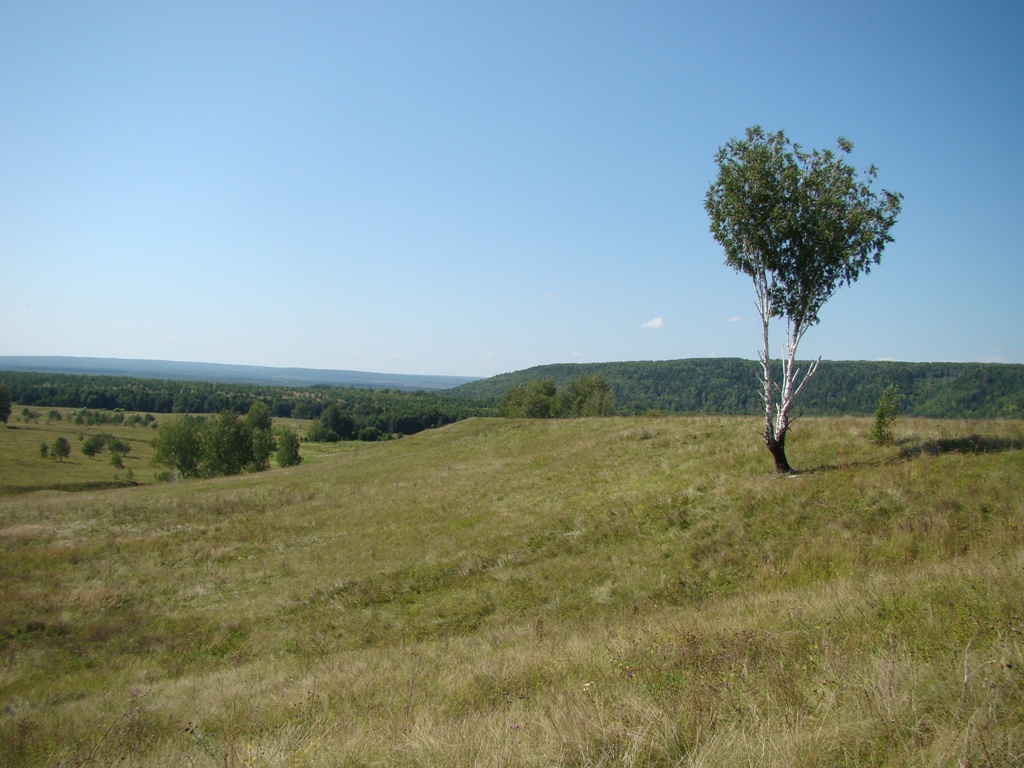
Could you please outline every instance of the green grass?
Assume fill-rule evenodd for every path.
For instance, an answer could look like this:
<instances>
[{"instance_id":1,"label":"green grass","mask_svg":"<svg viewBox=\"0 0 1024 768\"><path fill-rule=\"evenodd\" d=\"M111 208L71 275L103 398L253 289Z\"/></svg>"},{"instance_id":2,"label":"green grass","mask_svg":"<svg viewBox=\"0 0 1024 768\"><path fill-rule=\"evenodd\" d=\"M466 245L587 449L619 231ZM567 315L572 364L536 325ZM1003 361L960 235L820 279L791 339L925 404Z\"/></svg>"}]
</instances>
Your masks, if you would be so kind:
<instances>
[{"instance_id":1,"label":"green grass","mask_svg":"<svg viewBox=\"0 0 1024 768\"><path fill-rule=\"evenodd\" d=\"M22 406L16 406L7 425L0 424L0 496L43 490L74 491L122 487L140 483L153 482L156 471L149 464L153 454L151 442L156 431L146 426L125 426L109 424L91 426L74 423L75 409L32 407L33 418L22 416ZM130 443L131 451L123 459L124 469L117 469L110 464L110 453L104 451L91 458L82 453L82 444L86 436L107 433ZM51 446L58 437L65 437L71 445L71 455L62 461L40 457L40 444ZM52 411L62 415L60 421L47 417Z\"/></svg>"},{"instance_id":2,"label":"green grass","mask_svg":"<svg viewBox=\"0 0 1024 768\"><path fill-rule=\"evenodd\" d=\"M471 420L388 443L350 445L312 455L300 467L232 478L63 493L48 491L0 494L0 765L429 766L1014 765L1024 760L1024 422L901 421L893 448L877 449L868 441L871 419L804 419L790 438L790 460L803 474L776 478L753 419L696 417L559 421ZM35 458L50 476L33 482L50 489L65 466Z\"/></svg>"},{"instance_id":3,"label":"green grass","mask_svg":"<svg viewBox=\"0 0 1024 768\"><path fill-rule=\"evenodd\" d=\"M78 409L38 407L32 408L33 417L22 416L22 406L16 406L8 424L0 426L0 496L46 490L68 492L116 488L155 483L166 468L152 465L154 429L144 425L128 426L111 424L81 425L74 422ZM110 453L105 450L91 458L82 453L83 442L88 436L103 433L110 434L131 444L131 452L123 458L123 468L116 468L110 464ZM341 452L359 450L356 444L319 444L303 443L300 451L304 461L313 463ZM61 461L54 458L41 458L39 450L41 443L51 447L58 437L65 437L71 445L71 456ZM311 422L297 419L274 419L274 423L286 426L304 434ZM177 414L161 414L156 422L177 418ZM61 421L47 417L52 411L61 414ZM271 470L277 470L276 463L271 459Z\"/></svg>"}]
</instances>

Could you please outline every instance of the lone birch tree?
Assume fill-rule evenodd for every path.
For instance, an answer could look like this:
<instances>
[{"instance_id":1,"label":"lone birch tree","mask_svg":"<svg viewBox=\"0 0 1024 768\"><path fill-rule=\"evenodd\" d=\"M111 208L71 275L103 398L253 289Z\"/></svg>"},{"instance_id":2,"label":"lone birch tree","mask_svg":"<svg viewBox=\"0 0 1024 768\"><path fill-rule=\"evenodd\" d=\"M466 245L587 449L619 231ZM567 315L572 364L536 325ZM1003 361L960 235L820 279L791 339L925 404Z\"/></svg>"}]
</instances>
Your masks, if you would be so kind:
<instances>
[{"instance_id":1,"label":"lone birch tree","mask_svg":"<svg viewBox=\"0 0 1024 768\"><path fill-rule=\"evenodd\" d=\"M820 357L802 370L796 363L797 348L807 331L819 322L820 309L842 284L851 284L877 264L901 209L902 194L882 190L879 195L870 190L878 172L873 165L859 174L844 158L854 149L850 141L839 137L836 152L829 150L805 152L780 131L769 135L756 125L742 139L734 137L715 154L719 174L707 191L704 204L711 221L711 233L726 251L726 265L752 278L761 325L761 395L764 407L763 438L779 473L792 472L785 453L785 440L790 427L792 405L820 364ZM774 318L785 319L787 332L781 359L781 381L775 382L769 344L769 322Z\"/></svg>"}]
</instances>

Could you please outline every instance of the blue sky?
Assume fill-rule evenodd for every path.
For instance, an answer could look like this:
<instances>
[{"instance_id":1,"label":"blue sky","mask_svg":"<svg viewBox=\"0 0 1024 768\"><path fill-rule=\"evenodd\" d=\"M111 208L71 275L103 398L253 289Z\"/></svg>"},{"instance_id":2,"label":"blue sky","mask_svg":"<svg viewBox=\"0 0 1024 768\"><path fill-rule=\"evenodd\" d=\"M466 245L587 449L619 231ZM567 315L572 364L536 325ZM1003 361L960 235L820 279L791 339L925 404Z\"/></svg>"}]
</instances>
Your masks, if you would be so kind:
<instances>
[{"instance_id":1,"label":"blue sky","mask_svg":"<svg viewBox=\"0 0 1024 768\"><path fill-rule=\"evenodd\" d=\"M799 349L803 358L1024 362L1024 4L1019 2L754 3L618 2L7 2L0 7L0 354L140 358L482 377L547 363L757 355L760 340L752 286L724 264L702 206L717 148L752 124L782 130L805 147L833 147L839 135L854 141L853 163L879 167L878 186L904 193L904 210L879 268L833 297Z\"/></svg>"}]
</instances>

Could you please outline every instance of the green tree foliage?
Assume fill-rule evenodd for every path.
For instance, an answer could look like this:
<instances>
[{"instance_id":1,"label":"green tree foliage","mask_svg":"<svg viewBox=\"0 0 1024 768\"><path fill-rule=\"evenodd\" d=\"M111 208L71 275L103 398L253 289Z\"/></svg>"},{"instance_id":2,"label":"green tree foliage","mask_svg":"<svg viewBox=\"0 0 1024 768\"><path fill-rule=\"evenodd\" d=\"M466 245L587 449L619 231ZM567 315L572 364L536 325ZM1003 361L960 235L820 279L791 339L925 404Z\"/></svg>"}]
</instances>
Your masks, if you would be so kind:
<instances>
[{"instance_id":1,"label":"green tree foliage","mask_svg":"<svg viewBox=\"0 0 1024 768\"><path fill-rule=\"evenodd\" d=\"M337 441L339 439L335 433L329 436L327 431L323 424L320 420L316 420L306 429L305 439L309 442L317 443Z\"/></svg>"},{"instance_id":2,"label":"green tree foliage","mask_svg":"<svg viewBox=\"0 0 1024 768\"><path fill-rule=\"evenodd\" d=\"M129 453L131 449L131 445L127 441L121 440L109 433L97 433L85 437L82 446L82 452L90 458L103 451L108 449L113 453L117 453L123 456Z\"/></svg>"},{"instance_id":3,"label":"green tree foliage","mask_svg":"<svg viewBox=\"0 0 1024 768\"><path fill-rule=\"evenodd\" d=\"M344 440L353 440L357 438L359 429L355 418L352 412L343 408L339 403L335 402L326 407L321 414L318 420L307 433L307 439L311 442L336 442Z\"/></svg>"},{"instance_id":4,"label":"green tree foliage","mask_svg":"<svg viewBox=\"0 0 1024 768\"><path fill-rule=\"evenodd\" d=\"M715 156L719 174L706 194L705 207L711 221L711 232L726 252L726 265L752 278L762 323L761 378L764 419L763 439L780 473L791 471L784 449L794 401L818 367L818 360L803 369L795 365L797 348L808 329L818 323L821 308L842 284L851 284L878 262L886 244L893 241L889 233L901 210L901 195L883 190L880 196L870 189L877 172L873 166L860 174L843 159L852 151L852 143L840 137L836 153L829 150L805 152L780 131L769 135L759 127L748 128L745 139L732 138ZM773 318L785 319L787 331L780 382L776 384L770 360L769 323Z\"/></svg>"},{"instance_id":5,"label":"green tree foliage","mask_svg":"<svg viewBox=\"0 0 1024 768\"><path fill-rule=\"evenodd\" d=\"M112 436L108 436L107 447L110 452L110 464L116 468L120 469L124 468L123 458L130 453L131 449L130 443L124 440L119 439L111 435Z\"/></svg>"},{"instance_id":6,"label":"green tree foliage","mask_svg":"<svg viewBox=\"0 0 1024 768\"><path fill-rule=\"evenodd\" d=\"M878 445L888 445L895 442L893 431L899 412L901 397L898 386L890 385L880 396L875 413L875 421L870 436L871 440Z\"/></svg>"},{"instance_id":7,"label":"green tree foliage","mask_svg":"<svg viewBox=\"0 0 1024 768\"><path fill-rule=\"evenodd\" d=\"M272 431L272 415L269 407L261 401L256 400L250 408L245 418L245 423L251 434L252 452L250 467L253 471L262 471L269 468L270 458L276 449L276 440Z\"/></svg>"},{"instance_id":8,"label":"green tree foliage","mask_svg":"<svg viewBox=\"0 0 1024 768\"><path fill-rule=\"evenodd\" d=\"M11 395L10 390L6 382L0 381L0 421L7 423L12 411Z\"/></svg>"},{"instance_id":9,"label":"green tree foliage","mask_svg":"<svg viewBox=\"0 0 1024 768\"><path fill-rule=\"evenodd\" d=\"M298 435L293 429L281 427L277 433L277 440L276 459L278 466L283 468L298 465L302 460L300 453L300 440Z\"/></svg>"},{"instance_id":10,"label":"green tree foliage","mask_svg":"<svg viewBox=\"0 0 1024 768\"><path fill-rule=\"evenodd\" d=\"M613 413L613 398L611 389L604 377L599 374L591 374L577 377L568 384L564 397L565 406L572 417L609 416Z\"/></svg>"},{"instance_id":11,"label":"green tree foliage","mask_svg":"<svg viewBox=\"0 0 1024 768\"><path fill-rule=\"evenodd\" d=\"M154 441L154 463L166 466L174 473L174 477L189 478L239 474L242 470L261 471L269 468L269 461L276 448L276 440L269 424L269 410L263 403L244 418L231 411L224 411L212 417L206 418L183 415L162 421ZM251 424L267 424L267 428L255 427Z\"/></svg>"},{"instance_id":12,"label":"green tree foliage","mask_svg":"<svg viewBox=\"0 0 1024 768\"><path fill-rule=\"evenodd\" d=\"M252 430L270 430L272 427L272 415L270 409L264 402L257 400L251 406L244 420Z\"/></svg>"},{"instance_id":13,"label":"green tree foliage","mask_svg":"<svg viewBox=\"0 0 1024 768\"><path fill-rule=\"evenodd\" d=\"M587 374L572 378L562 390L556 386L553 377L535 379L515 384L507 388L498 400L495 407L498 414L508 418L547 418L595 416L609 416L614 411L612 390L604 376L599 374Z\"/></svg>"},{"instance_id":14,"label":"green tree foliage","mask_svg":"<svg viewBox=\"0 0 1024 768\"><path fill-rule=\"evenodd\" d=\"M200 432L201 454L200 471L203 476L209 477L238 474L253 461L252 429L236 413L225 411L205 421Z\"/></svg>"},{"instance_id":15,"label":"green tree foliage","mask_svg":"<svg viewBox=\"0 0 1024 768\"><path fill-rule=\"evenodd\" d=\"M903 398L901 414L929 418L1021 418L1024 414L1024 365L980 363L914 363L883 361L831 361L820 367L800 398L800 414L828 416L848 415L869 416L875 412L879 392L892 383L898 384ZM615 414L638 415L649 412L748 415L764 413L757 388L750 385L762 368L760 362L735 358L677 360L545 365L469 383L450 393L486 405L495 403L508 389L535 379L552 378L560 391L581 375L598 374L605 377L614 395ZM773 378L781 376L781 364L772 360ZM809 363L797 362L800 368Z\"/></svg>"},{"instance_id":16,"label":"green tree foliage","mask_svg":"<svg viewBox=\"0 0 1024 768\"><path fill-rule=\"evenodd\" d=\"M281 398L293 410L291 418L318 418L329 404L337 402L356 420L357 430L373 424L383 434L409 435L471 416L494 415L496 402L511 387L537 379L552 378L564 401L571 381L582 376L603 375L614 398L614 414L637 415L651 412L753 415L764 412L757 388L750 385L761 369L761 362L734 358L676 360L544 365L469 383L451 390L424 393L325 387L284 388L198 383L200 387L224 386L243 405L236 412L245 413L255 399ZM1024 414L1024 365L983 363L915 363L880 361L831 361L820 366L800 396L798 415L873 415L880 392L892 382L898 385L903 396L901 415L935 418L1021 418ZM187 388L195 382L153 381L116 377L3 372L14 402L51 407L81 407L78 395L87 380L94 392L102 388L121 407L137 409L146 415L125 414L124 425L157 428L158 424L150 410L159 387ZM111 412L86 410L81 423L103 424L112 417ZM781 362L773 360L773 380L781 380ZM794 367L804 368L810 363L798 361ZM563 401L559 415L568 407Z\"/></svg>"},{"instance_id":17,"label":"green tree foliage","mask_svg":"<svg viewBox=\"0 0 1024 768\"><path fill-rule=\"evenodd\" d=\"M49 446L45 442L40 444L39 449L39 454L41 458L48 458L49 454Z\"/></svg>"},{"instance_id":18,"label":"green tree foliage","mask_svg":"<svg viewBox=\"0 0 1024 768\"><path fill-rule=\"evenodd\" d=\"M374 442L380 440L382 435L379 429L374 426L368 426L359 430L358 436L358 440L365 442Z\"/></svg>"},{"instance_id":19,"label":"green tree foliage","mask_svg":"<svg viewBox=\"0 0 1024 768\"><path fill-rule=\"evenodd\" d=\"M91 458L105 449L107 445L107 440L110 436L106 434L92 434L85 438L82 444L81 449L83 454Z\"/></svg>"},{"instance_id":20,"label":"green tree foliage","mask_svg":"<svg viewBox=\"0 0 1024 768\"><path fill-rule=\"evenodd\" d=\"M131 451L131 444L127 441L111 436L108 438L107 445L108 449L113 453L117 453L123 456L129 454Z\"/></svg>"},{"instance_id":21,"label":"green tree foliage","mask_svg":"<svg viewBox=\"0 0 1024 768\"><path fill-rule=\"evenodd\" d=\"M498 402L496 407L499 414L507 418L551 418L558 415L560 403L557 397L557 390L552 379L533 380L525 384L514 387L508 390Z\"/></svg>"},{"instance_id":22,"label":"green tree foliage","mask_svg":"<svg viewBox=\"0 0 1024 768\"><path fill-rule=\"evenodd\" d=\"M450 396L443 392L423 392L328 386L286 387L220 382L141 379L121 376L18 372L3 373L15 400L20 403L84 409L80 423L86 424L99 413L110 419L109 412L119 408L136 412L214 414L224 410L245 414L257 402L269 404L272 415L280 418L317 419L333 402L354 419L354 426L337 434L339 439L355 439L360 429L371 425L384 434L410 434L485 412L472 398Z\"/></svg>"},{"instance_id":23,"label":"green tree foliage","mask_svg":"<svg viewBox=\"0 0 1024 768\"><path fill-rule=\"evenodd\" d=\"M162 419L153 442L154 452L153 463L168 467L176 478L191 478L200 476L200 464L202 460L202 446L200 440L200 431L204 421L200 418L188 415L183 415L175 418Z\"/></svg>"},{"instance_id":24,"label":"green tree foliage","mask_svg":"<svg viewBox=\"0 0 1024 768\"><path fill-rule=\"evenodd\" d=\"M56 438L50 450L50 454L61 462L70 456L71 450L70 442L65 437L61 436L61 437Z\"/></svg>"},{"instance_id":25,"label":"green tree foliage","mask_svg":"<svg viewBox=\"0 0 1024 768\"><path fill-rule=\"evenodd\" d=\"M274 453L277 447L276 439L270 428L262 429L250 429L252 447L249 468L254 471L262 471L268 469L270 465L270 458Z\"/></svg>"}]
</instances>

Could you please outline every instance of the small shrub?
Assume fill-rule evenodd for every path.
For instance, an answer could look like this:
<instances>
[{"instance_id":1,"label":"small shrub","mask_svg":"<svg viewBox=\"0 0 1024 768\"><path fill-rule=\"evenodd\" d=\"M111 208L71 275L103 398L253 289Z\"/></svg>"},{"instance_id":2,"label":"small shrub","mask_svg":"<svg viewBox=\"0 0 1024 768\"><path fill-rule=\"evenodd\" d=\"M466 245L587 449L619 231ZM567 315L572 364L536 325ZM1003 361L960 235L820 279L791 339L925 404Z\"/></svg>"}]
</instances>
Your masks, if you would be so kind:
<instances>
[{"instance_id":1,"label":"small shrub","mask_svg":"<svg viewBox=\"0 0 1024 768\"><path fill-rule=\"evenodd\" d=\"M875 413L875 421L869 438L877 445L892 445L895 441L892 429L896 422L898 416L901 399L900 391L896 385L890 385L881 395Z\"/></svg>"}]
</instances>

